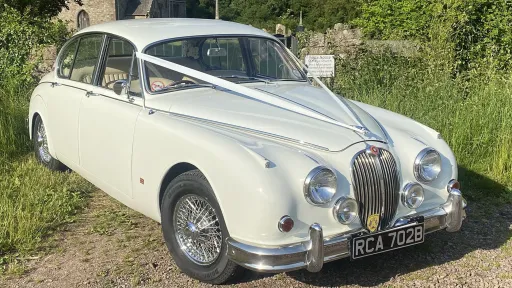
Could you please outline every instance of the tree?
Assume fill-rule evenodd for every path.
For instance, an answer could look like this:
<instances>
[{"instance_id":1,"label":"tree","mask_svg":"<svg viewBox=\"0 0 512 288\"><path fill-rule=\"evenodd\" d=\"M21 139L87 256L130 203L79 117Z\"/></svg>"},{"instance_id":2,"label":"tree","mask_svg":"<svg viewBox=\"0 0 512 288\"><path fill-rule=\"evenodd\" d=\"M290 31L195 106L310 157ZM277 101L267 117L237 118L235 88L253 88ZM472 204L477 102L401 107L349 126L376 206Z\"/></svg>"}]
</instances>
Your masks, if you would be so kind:
<instances>
[{"instance_id":1,"label":"tree","mask_svg":"<svg viewBox=\"0 0 512 288\"><path fill-rule=\"evenodd\" d=\"M51 18L58 15L64 8L69 9L68 3L71 1L65 0L0 0L0 10L3 10L4 4L18 11L23 14L36 18ZM72 1L80 5L83 5L82 0L74 0Z\"/></svg>"}]
</instances>

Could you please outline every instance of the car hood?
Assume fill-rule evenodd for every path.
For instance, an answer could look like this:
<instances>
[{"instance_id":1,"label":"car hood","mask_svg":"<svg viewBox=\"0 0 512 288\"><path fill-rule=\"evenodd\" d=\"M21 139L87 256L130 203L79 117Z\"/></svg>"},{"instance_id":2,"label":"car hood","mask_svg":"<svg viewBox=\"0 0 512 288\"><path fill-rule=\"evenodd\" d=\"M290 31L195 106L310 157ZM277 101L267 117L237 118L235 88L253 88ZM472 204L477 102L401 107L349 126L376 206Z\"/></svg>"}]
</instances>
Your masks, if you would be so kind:
<instances>
[{"instance_id":1,"label":"car hood","mask_svg":"<svg viewBox=\"0 0 512 288\"><path fill-rule=\"evenodd\" d=\"M352 101L346 101L356 118L371 132L364 135L355 131L297 113L250 98L221 89L200 88L156 95L148 95L145 106L175 113L225 124L235 128L288 140L292 140L298 143L308 144L333 151L340 151L355 143L367 140L387 141L377 121ZM289 100L301 106L307 107L347 125L357 125L353 117L330 96L325 90L313 86L308 83L290 83L282 82L278 84L245 84L244 86L278 97Z\"/></svg>"}]
</instances>

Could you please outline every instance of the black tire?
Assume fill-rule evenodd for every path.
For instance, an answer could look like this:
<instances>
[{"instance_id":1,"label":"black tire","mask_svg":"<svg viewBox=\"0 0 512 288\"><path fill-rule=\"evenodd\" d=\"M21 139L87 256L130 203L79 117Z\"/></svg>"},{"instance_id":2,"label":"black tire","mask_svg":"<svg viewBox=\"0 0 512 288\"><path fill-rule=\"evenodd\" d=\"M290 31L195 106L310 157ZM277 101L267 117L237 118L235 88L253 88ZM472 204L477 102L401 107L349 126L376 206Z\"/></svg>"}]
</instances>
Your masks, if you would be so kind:
<instances>
[{"instance_id":1,"label":"black tire","mask_svg":"<svg viewBox=\"0 0 512 288\"><path fill-rule=\"evenodd\" d=\"M59 161L49 154L47 143L48 142L47 138L46 133L44 135L39 135L41 127L44 132L46 132L43 122L40 116L37 114L34 124L32 137L34 150L36 159L42 164L49 169L53 171L66 171L67 167ZM46 144L46 148L42 147L43 142L40 141L44 141Z\"/></svg>"},{"instance_id":2,"label":"black tire","mask_svg":"<svg viewBox=\"0 0 512 288\"><path fill-rule=\"evenodd\" d=\"M229 236L220 207L216 199L212 189L204 175L198 170L193 170L182 174L175 178L168 186L163 197L161 205L162 229L164 238L167 246L176 264L185 274L202 282L216 285L234 281L243 275L244 269L240 266L229 260L227 253L227 247L226 240ZM174 220L175 210L180 199L193 196L198 196L208 202L215 211L217 221L216 223L221 230L222 235L221 250L216 259L213 263L205 264L201 265L191 260L189 254L180 248L174 228Z\"/></svg>"}]
</instances>

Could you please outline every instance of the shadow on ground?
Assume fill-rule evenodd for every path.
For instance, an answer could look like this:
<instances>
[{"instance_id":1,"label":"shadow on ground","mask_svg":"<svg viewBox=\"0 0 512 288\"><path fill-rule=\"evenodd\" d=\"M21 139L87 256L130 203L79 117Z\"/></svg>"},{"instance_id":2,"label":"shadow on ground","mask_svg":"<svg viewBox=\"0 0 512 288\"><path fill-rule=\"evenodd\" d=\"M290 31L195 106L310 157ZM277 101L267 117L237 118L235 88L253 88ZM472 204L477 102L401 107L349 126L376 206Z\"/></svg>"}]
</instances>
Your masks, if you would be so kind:
<instances>
[{"instance_id":1,"label":"shadow on ground","mask_svg":"<svg viewBox=\"0 0 512 288\"><path fill-rule=\"evenodd\" d=\"M426 235L425 243L419 245L354 261L343 259L325 264L321 272L317 273L310 273L305 270L296 271L287 273L288 276L298 281L315 286L335 286L350 285L373 286L382 284L397 276L411 273L432 266L440 265L460 259L472 251L497 249L507 242L512 236L510 228L512 223L512 206L503 204L498 206L490 198L478 197L479 201L470 202L467 211L468 216L463 225L462 230L456 233L450 233L442 231ZM496 190L491 194L496 197L498 193L504 193L508 189L489 179L485 179L485 187L491 187ZM263 278L268 275L250 272L243 282L248 282ZM465 179L483 179L483 177L467 170L461 169ZM476 195L486 192L476 190L472 188L469 194Z\"/></svg>"}]
</instances>

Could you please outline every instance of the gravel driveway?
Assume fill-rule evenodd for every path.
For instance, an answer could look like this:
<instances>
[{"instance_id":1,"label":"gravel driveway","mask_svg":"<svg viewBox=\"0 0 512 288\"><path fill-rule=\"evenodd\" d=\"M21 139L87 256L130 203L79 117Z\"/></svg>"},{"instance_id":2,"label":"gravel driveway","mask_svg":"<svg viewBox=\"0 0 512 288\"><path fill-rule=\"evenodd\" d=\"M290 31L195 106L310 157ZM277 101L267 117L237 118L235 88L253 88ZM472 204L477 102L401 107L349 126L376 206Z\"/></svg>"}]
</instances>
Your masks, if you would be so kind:
<instances>
[{"instance_id":1,"label":"gravel driveway","mask_svg":"<svg viewBox=\"0 0 512 288\"><path fill-rule=\"evenodd\" d=\"M326 264L320 273L311 273L300 271L272 275L247 272L245 276L236 286L245 287L285 287L330 286L367 287L375 286L396 287L512 287L512 206L503 206L496 210L492 205L470 204L467 218L462 231L456 233L438 232L427 236L424 244L351 262L346 259ZM189 278L180 272L171 259L163 242L159 225L145 217L124 207L101 192L95 192L89 206L77 222L67 227L50 241L50 245L55 247L39 258L28 263L24 275L0 279L0 287L191 287L207 286Z\"/></svg>"}]
</instances>

